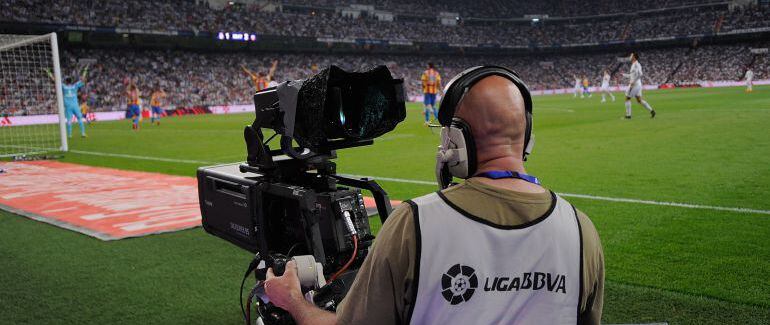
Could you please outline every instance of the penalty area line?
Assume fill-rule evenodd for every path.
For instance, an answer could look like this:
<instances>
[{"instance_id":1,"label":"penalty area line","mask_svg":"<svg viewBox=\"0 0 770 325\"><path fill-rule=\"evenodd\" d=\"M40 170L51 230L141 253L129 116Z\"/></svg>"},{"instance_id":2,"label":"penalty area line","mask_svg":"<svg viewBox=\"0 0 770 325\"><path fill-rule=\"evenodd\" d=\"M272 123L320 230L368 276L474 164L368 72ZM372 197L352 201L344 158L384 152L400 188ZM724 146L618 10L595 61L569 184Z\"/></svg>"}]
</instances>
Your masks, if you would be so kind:
<instances>
[{"instance_id":1,"label":"penalty area line","mask_svg":"<svg viewBox=\"0 0 770 325\"><path fill-rule=\"evenodd\" d=\"M736 207L728 207L696 204L647 200L628 198L620 198L570 193L556 193L559 195L565 197L578 198L592 200L628 203L651 205L678 207L682 208L699 209L735 212L740 213L759 214L770 215L770 210L766 210ZM350 177L367 178L378 180L414 184L437 186L437 182L427 181L406 179L383 177L356 175L345 175Z\"/></svg>"}]
</instances>

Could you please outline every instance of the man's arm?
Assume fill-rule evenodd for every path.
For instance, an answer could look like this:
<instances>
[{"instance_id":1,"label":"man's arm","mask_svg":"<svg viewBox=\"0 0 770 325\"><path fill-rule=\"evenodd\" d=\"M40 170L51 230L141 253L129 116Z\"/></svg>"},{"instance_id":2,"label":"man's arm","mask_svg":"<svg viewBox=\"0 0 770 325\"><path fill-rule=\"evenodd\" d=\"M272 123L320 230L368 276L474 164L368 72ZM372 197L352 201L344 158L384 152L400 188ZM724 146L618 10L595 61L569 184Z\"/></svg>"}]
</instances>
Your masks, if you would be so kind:
<instances>
[{"instance_id":1,"label":"man's arm","mask_svg":"<svg viewBox=\"0 0 770 325\"><path fill-rule=\"evenodd\" d=\"M404 203L394 209L377 235L374 246L370 251L359 271L350 289L342 303L337 309L337 316L340 324L402 324L408 322L408 311L414 303L415 291L415 271L417 262L417 243L415 226L411 205Z\"/></svg>"},{"instance_id":2,"label":"man's arm","mask_svg":"<svg viewBox=\"0 0 770 325\"><path fill-rule=\"evenodd\" d=\"M299 281L296 274L296 266L289 267L288 262L286 271L282 277L275 277L270 270L265 285L266 294L275 305L289 312L299 324L333 324L337 322L344 324L397 324L406 322L405 315L411 301L412 288L416 258L416 238L411 207L407 204L402 204L392 212L378 234L375 243L358 272L355 280L345 298L337 309L337 314L326 312L307 302L301 294Z\"/></svg>"},{"instance_id":3,"label":"man's arm","mask_svg":"<svg viewBox=\"0 0 770 325\"><path fill-rule=\"evenodd\" d=\"M55 78L50 69L46 68L44 70L48 76L51 80L51 81L55 81Z\"/></svg>"},{"instance_id":4,"label":"man's arm","mask_svg":"<svg viewBox=\"0 0 770 325\"><path fill-rule=\"evenodd\" d=\"M256 76L254 73L243 65L241 65L242 70L249 76L253 78L257 77Z\"/></svg>"},{"instance_id":5,"label":"man's arm","mask_svg":"<svg viewBox=\"0 0 770 325\"><path fill-rule=\"evenodd\" d=\"M581 211L577 210L578 217L581 227L583 243L583 264L584 268L583 281L585 285L578 324L591 325L600 325L604 299L604 289L605 275L603 251L600 239L597 230L589 218Z\"/></svg>"},{"instance_id":6,"label":"man's arm","mask_svg":"<svg viewBox=\"0 0 770 325\"><path fill-rule=\"evenodd\" d=\"M84 83L88 82L87 81L87 75L89 67L87 64L81 73L80 80L81 81Z\"/></svg>"},{"instance_id":7,"label":"man's arm","mask_svg":"<svg viewBox=\"0 0 770 325\"><path fill-rule=\"evenodd\" d=\"M278 60L274 60L270 69L267 76L267 82L273 81L272 80L278 64Z\"/></svg>"}]
</instances>

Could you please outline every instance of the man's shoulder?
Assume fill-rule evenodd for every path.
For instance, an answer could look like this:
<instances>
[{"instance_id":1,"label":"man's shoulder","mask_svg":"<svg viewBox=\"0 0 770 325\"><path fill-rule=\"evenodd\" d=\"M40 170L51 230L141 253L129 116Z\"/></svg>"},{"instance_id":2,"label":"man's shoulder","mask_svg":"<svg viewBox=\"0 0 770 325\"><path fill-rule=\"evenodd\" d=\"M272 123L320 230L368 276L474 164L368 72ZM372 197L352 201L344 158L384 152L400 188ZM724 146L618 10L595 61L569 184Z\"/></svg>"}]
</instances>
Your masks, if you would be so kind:
<instances>
[{"instance_id":1,"label":"man's shoulder","mask_svg":"<svg viewBox=\"0 0 770 325\"><path fill-rule=\"evenodd\" d=\"M413 198L409 200L405 201L405 204L413 210L418 206L416 205L423 205L432 203L437 201L440 200L440 196L437 194L441 192L432 192L427 194L426 194L419 197Z\"/></svg>"},{"instance_id":2,"label":"man's shoulder","mask_svg":"<svg viewBox=\"0 0 770 325\"><path fill-rule=\"evenodd\" d=\"M578 220L580 226L581 234L584 244L588 243L592 247L588 247L590 251L601 251L601 245L599 235L597 230L594 224L588 215L576 208L575 209Z\"/></svg>"}]
</instances>

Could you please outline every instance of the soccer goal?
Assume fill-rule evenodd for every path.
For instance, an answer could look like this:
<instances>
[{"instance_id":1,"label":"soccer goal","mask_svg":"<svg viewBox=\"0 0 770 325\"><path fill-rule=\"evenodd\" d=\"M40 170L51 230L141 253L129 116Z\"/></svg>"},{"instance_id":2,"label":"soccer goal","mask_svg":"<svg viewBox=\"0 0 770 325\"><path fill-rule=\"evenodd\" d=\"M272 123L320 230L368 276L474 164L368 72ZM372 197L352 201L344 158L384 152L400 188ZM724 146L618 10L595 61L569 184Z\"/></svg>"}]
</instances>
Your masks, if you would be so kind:
<instances>
[{"instance_id":1,"label":"soccer goal","mask_svg":"<svg viewBox=\"0 0 770 325\"><path fill-rule=\"evenodd\" d=\"M0 34L0 157L4 157L44 153L56 151L68 151L62 93L62 82L56 33L42 35L18 35Z\"/></svg>"}]
</instances>

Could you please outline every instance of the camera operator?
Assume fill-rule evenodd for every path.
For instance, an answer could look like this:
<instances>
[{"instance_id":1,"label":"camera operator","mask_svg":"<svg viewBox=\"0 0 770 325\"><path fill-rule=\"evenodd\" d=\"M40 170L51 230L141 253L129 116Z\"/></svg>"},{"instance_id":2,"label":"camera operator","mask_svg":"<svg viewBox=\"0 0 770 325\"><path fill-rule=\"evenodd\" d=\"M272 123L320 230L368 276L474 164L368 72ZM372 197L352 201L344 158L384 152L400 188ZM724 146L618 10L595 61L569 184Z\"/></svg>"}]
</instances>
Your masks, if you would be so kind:
<instances>
[{"instance_id":1,"label":"camera operator","mask_svg":"<svg viewBox=\"0 0 770 325\"><path fill-rule=\"evenodd\" d=\"M379 233L376 243L360 269L350 290L335 314L321 310L303 299L296 274L296 265L290 261L283 276L277 277L269 270L265 285L265 292L274 304L290 312L298 324L490 324L599 324L603 305L604 271L603 254L597 231L588 217L548 190L541 187L535 178L524 174L523 155L528 122L525 113L525 100L518 85L508 78L492 74L475 81L456 106L452 116L466 122L474 140L476 169L464 183L402 204L393 211ZM493 177L498 171L505 171L522 177Z\"/></svg>"}]
</instances>

